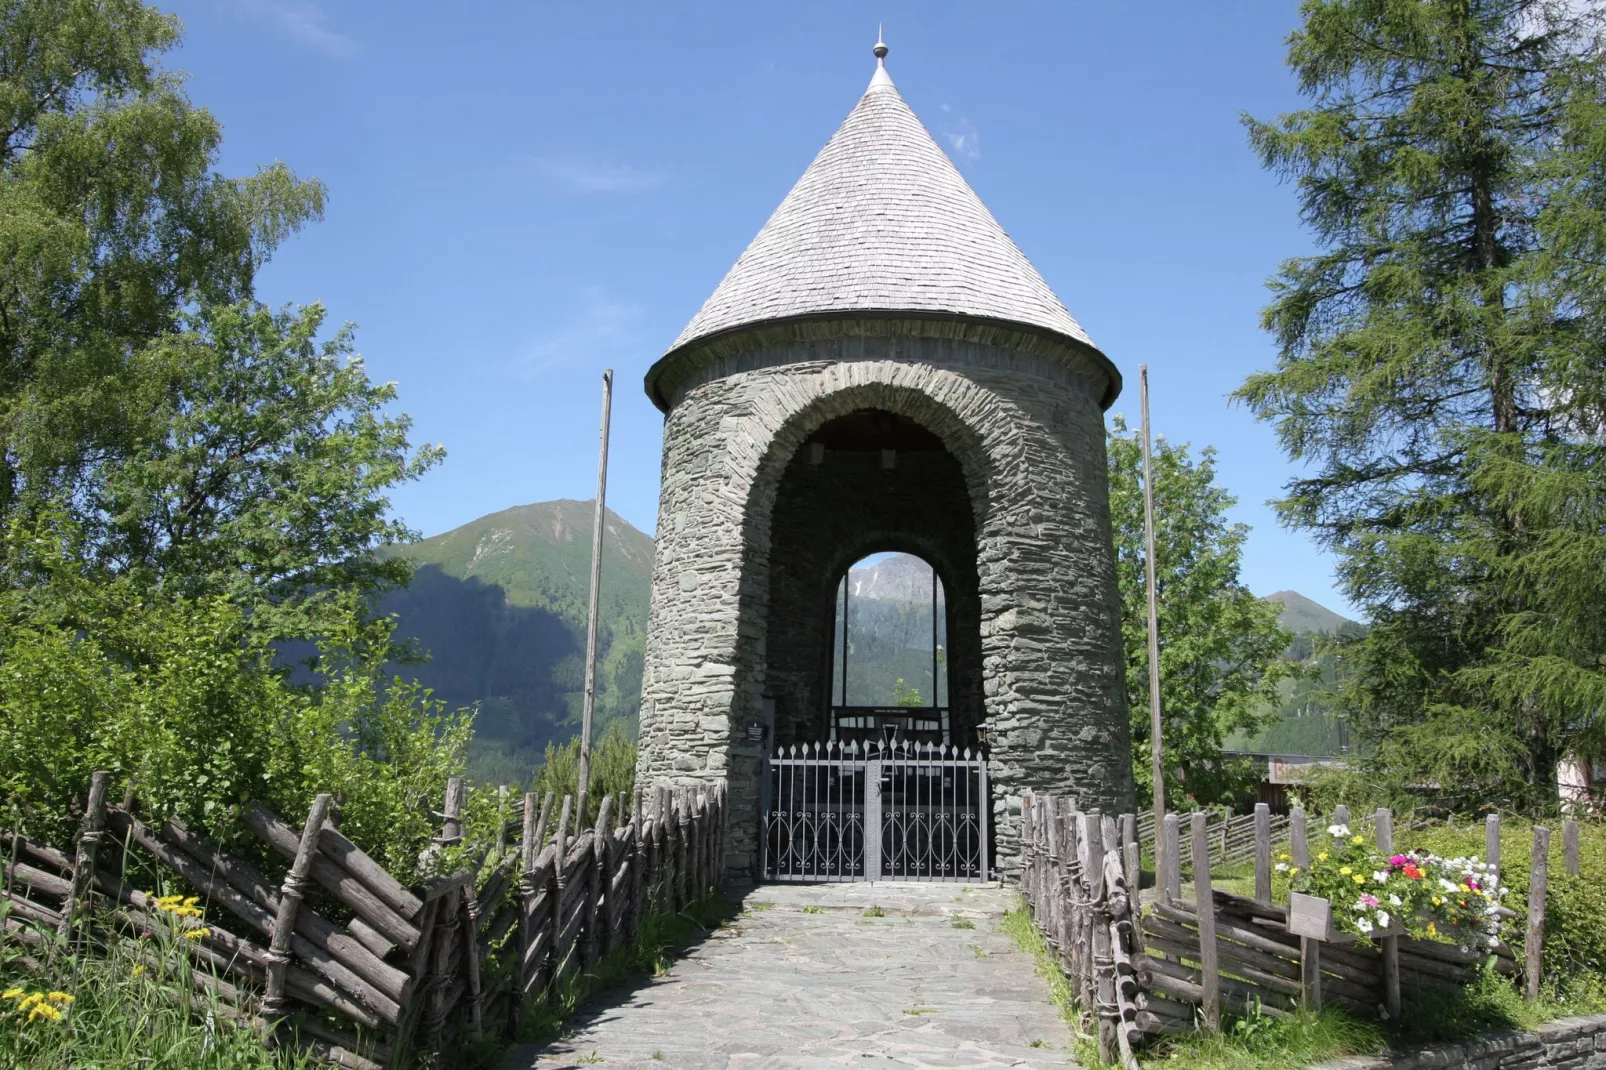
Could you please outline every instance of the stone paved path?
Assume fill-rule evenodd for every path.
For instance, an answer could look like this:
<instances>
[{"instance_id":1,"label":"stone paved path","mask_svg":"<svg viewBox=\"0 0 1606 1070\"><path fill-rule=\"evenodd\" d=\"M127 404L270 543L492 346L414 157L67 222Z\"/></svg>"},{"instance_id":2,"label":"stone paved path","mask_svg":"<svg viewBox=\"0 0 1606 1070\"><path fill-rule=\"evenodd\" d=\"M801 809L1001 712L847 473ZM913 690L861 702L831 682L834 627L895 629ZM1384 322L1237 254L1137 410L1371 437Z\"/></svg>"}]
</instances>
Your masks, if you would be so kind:
<instances>
[{"instance_id":1,"label":"stone paved path","mask_svg":"<svg viewBox=\"0 0 1606 1070\"><path fill-rule=\"evenodd\" d=\"M582 1066L765 1070L784 1068L1067 1068L1071 1039L1031 961L998 926L1003 914L1016 901L1013 890L963 885L878 883L852 885L762 886L744 895L742 916L691 950L665 977L601 996L577 1016L567 1037L545 1048L526 1047L512 1051L502 1070L546 1070ZM884 916L864 916L878 906Z\"/></svg>"}]
</instances>

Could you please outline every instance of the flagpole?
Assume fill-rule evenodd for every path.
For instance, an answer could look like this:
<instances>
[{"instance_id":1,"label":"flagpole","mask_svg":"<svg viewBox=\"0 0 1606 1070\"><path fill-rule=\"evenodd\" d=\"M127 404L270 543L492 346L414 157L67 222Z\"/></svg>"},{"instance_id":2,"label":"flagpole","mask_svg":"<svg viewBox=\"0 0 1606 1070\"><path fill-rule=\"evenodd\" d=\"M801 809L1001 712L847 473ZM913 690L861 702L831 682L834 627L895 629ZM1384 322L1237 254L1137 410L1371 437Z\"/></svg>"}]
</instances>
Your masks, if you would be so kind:
<instances>
[{"instance_id":1,"label":"flagpole","mask_svg":"<svg viewBox=\"0 0 1606 1070\"><path fill-rule=\"evenodd\" d=\"M1146 365L1140 365L1141 432L1142 438L1144 517L1149 692L1150 705L1155 855L1156 874L1163 872L1161 858L1164 846L1165 791L1163 777L1163 729L1160 687L1155 532L1148 375Z\"/></svg>"},{"instance_id":2,"label":"flagpole","mask_svg":"<svg viewBox=\"0 0 1606 1070\"><path fill-rule=\"evenodd\" d=\"M602 552L606 519L605 497L606 491L613 371L609 369L603 373L603 391L598 472L589 591L582 727L578 767L576 828L585 827L595 696Z\"/></svg>"}]
</instances>

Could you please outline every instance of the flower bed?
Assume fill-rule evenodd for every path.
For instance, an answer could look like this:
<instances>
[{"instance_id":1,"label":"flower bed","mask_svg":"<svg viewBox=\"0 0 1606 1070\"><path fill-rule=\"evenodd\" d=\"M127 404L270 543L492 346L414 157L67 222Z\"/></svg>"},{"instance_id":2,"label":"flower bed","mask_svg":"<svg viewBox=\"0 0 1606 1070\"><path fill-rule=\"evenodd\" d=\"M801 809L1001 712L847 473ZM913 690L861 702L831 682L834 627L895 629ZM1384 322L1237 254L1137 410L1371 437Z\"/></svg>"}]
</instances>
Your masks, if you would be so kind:
<instances>
[{"instance_id":1,"label":"flower bed","mask_svg":"<svg viewBox=\"0 0 1606 1070\"><path fill-rule=\"evenodd\" d=\"M1500 942L1502 918L1510 913L1501 906L1508 889L1500 885L1492 867L1474 857L1447 858L1420 851L1384 855L1345 825L1330 825L1326 841L1311 844L1309 867L1295 867L1289 854L1281 855L1274 869L1288 877L1292 890L1330 900L1334 927L1369 945L1374 934L1397 930L1413 937L1454 942L1466 950L1490 950Z\"/></svg>"}]
</instances>

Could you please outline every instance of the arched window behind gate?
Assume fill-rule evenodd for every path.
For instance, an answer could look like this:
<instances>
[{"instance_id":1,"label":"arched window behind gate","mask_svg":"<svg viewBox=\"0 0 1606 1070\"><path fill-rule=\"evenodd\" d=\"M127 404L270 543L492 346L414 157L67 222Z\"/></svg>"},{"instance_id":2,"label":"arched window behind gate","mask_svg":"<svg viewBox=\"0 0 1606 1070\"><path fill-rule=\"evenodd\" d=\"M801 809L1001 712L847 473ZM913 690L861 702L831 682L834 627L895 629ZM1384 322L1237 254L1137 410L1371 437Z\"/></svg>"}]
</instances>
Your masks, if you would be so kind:
<instances>
[{"instance_id":1,"label":"arched window behind gate","mask_svg":"<svg viewBox=\"0 0 1606 1070\"><path fill-rule=\"evenodd\" d=\"M846 571L836 589L830 701L832 738L889 740L895 736L914 741L951 742L948 687L946 593L934 567L919 557L901 553L882 553L863 558Z\"/></svg>"}]
</instances>

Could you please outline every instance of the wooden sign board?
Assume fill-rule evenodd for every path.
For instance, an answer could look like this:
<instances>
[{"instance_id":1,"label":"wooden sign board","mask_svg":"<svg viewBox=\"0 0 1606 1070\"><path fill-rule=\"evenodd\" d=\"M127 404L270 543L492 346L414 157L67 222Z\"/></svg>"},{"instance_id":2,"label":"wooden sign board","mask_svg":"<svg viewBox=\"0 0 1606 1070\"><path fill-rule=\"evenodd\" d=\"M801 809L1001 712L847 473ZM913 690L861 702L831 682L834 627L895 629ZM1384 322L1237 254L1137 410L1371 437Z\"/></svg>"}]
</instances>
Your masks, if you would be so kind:
<instances>
[{"instance_id":1,"label":"wooden sign board","mask_svg":"<svg viewBox=\"0 0 1606 1070\"><path fill-rule=\"evenodd\" d=\"M1327 941L1332 933L1331 920L1331 902L1325 898L1292 892L1289 896L1287 930L1292 934L1320 941Z\"/></svg>"}]
</instances>

